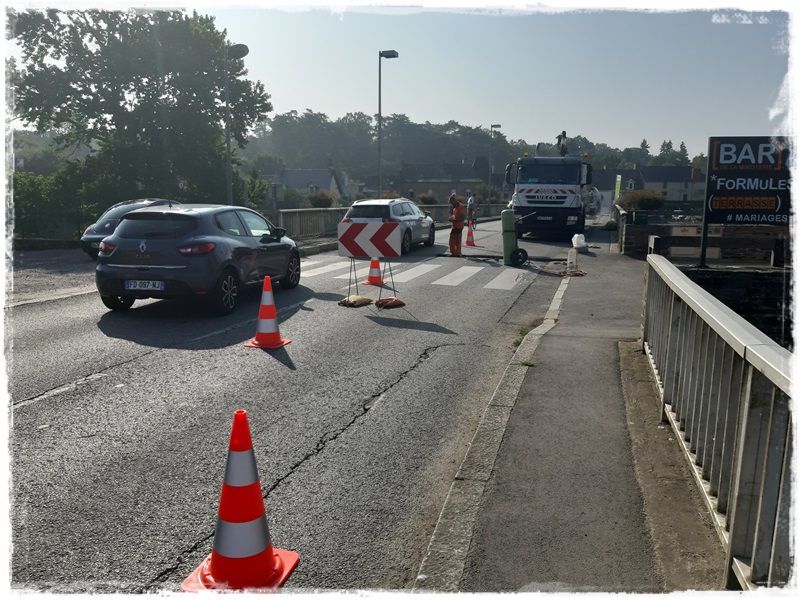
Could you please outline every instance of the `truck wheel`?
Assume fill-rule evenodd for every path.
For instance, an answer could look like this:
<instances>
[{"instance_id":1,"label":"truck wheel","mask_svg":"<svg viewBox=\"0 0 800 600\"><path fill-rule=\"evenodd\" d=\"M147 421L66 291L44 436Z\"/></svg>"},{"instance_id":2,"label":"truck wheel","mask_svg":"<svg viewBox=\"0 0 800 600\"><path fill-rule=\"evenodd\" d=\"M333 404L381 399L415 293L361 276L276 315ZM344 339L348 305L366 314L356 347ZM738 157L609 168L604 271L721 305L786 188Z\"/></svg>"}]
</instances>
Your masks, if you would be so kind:
<instances>
[{"instance_id":1,"label":"truck wheel","mask_svg":"<svg viewBox=\"0 0 800 600\"><path fill-rule=\"evenodd\" d=\"M523 265L528 259L528 254L526 250L519 248L511 252L510 259L511 265L515 267L519 267Z\"/></svg>"}]
</instances>

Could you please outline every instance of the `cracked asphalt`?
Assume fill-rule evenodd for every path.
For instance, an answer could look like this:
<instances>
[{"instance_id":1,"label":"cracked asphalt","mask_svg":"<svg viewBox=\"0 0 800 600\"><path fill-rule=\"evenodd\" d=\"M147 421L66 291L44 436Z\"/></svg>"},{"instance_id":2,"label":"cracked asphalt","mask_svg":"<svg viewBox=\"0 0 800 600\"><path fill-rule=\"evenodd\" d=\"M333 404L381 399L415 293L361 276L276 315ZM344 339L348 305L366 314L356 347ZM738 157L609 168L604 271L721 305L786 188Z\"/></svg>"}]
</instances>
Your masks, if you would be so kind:
<instances>
[{"instance_id":1,"label":"cracked asphalt","mask_svg":"<svg viewBox=\"0 0 800 600\"><path fill-rule=\"evenodd\" d=\"M12 483L12 587L38 590L88 592L175 590L211 549L233 410L247 409L273 543L300 552L302 561L286 587L294 589L408 589L412 585L446 495L491 394L512 355L519 330L542 320L560 280L546 269L565 259L567 244L523 242L533 258L522 283L509 290L439 286L412 281L397 286L407 308L390 311L338 307L336 303L346 292L348 282L326 275L304 279L296 290L276 290L281 334L294 342L272 354L243 346L254 333L259 299L258 289L247 294L239 311L225 318L211 317L200 308L172 302L141 301L128 313L108 313L94 293L14 306L6 310L9 386L13 410L11 432ZM499 223L489 223L475 232L480 253L500 254ZM442 231L435 248L417 249L398 263L440 262L448 231ZM84 266L57 265L53 271L76 273L50 291L92 285ZM35 299L47 293L18 275L14 286ZM484 266L488 275L501 270L501 262L467 260L458 264ZM331 254L312 257L316 261L341 260ZM377 297L376 289L361 288L362 294Z\"/></svg>"}]
</instances>

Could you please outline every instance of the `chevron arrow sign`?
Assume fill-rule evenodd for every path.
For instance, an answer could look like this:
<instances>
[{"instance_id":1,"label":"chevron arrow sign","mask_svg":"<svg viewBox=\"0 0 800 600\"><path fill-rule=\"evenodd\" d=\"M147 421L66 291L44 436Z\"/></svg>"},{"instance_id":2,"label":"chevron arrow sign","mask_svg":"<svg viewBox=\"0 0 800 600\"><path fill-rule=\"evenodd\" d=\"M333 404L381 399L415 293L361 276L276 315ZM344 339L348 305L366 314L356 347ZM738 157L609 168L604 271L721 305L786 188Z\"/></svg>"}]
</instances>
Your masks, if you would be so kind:
<instances>
[{"instance_id":1,"label":"chevron arrow sign","mask_svg":"<svg viewBox=\"0 0 800 600\"><path fill-rule=\"evenodd\" d=\"M401 240L399 222L379 223L350 222L348 223L339 223L337 228L338 246L338 254L345 257L360 258L395 258L401 256Z\"/></svg>"}]
</instances>

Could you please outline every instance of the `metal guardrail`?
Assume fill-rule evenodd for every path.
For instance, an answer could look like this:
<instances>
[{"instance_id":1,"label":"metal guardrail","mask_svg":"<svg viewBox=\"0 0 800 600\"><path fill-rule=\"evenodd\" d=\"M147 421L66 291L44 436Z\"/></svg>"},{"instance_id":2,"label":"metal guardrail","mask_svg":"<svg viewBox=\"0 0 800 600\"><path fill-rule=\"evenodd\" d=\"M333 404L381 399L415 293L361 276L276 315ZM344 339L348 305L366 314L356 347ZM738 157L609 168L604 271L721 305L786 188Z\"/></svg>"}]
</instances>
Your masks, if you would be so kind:
<instances>
[{"instance_id":1,"label":"metal guardrail","mask_svg":"<svg viewBox=\"0 0 800 600\"><path fill-rule=\"evenodd\" d=\"M792 355L696 284L663 256L650 254L648 261L643 341L662 395L662 417L669 422L688 460L727 554L726 587L751 590L761 586L785 585L791 576L792 562L790 537L792 422L790 398Z\"/></svg>"},{"instance_id":2,"label":"metal guardrail","mask_svg":"<svg viewBox=\"0 0 800 600\"><path fill-rule=\"evenodd\" d=\"M289 236L300 239L309 237L330 236L336 236L337 226L347 211L349 207L337 207L335 208L283 209L279 210L278 226L285 228ZM447 205L419 205L422 210L430 213L435 222L444 223L448 222L449 211ZM501 211L506 208L507 204L480 204L478 210L478 219L499 216Z\"/></svg>"}]
</instances>

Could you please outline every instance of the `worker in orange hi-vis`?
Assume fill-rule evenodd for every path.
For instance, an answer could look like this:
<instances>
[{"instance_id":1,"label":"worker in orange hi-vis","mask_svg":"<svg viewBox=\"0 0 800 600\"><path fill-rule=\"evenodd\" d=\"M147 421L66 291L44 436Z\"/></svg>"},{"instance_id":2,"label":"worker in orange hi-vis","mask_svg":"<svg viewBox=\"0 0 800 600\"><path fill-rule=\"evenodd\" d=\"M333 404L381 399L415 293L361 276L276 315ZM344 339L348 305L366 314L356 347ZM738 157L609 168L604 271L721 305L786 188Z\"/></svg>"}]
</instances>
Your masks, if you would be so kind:
<instances>
[{"instance_id":1,"label":"worker in orange hi-vis","mask_svg":"<svg viewBox=\"0 0 800 600\"><path fill-rule=\"evenodd\" d=\"M462 235L466 216L466 210L463 204L457 199L455 195L450 195L450 203L452 207L449 219L451 223L451 231L449 241L449 247L451 255L455 257L462 257L461 250Z\"/></svg>"}]
</instances>

